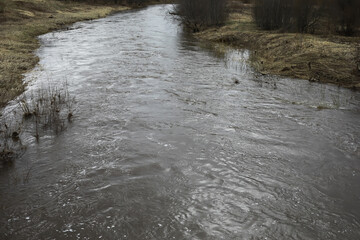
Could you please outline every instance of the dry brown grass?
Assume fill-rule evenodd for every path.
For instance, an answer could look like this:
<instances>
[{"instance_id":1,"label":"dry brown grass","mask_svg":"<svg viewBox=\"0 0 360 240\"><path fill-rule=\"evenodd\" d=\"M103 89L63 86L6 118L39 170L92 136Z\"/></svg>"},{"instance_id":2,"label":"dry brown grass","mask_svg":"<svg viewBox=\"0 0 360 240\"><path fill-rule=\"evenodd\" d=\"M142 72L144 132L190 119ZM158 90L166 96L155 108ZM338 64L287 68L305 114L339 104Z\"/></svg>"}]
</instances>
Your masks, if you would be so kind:
<instances>
[{"instance_id":1,"label":"dry brown grass","mask_svg":"<svg viewBox=\"0 0 360 240\"><path fill-rule=\"evenodd\" d=\"M124 6L100 5L92 5L84 3L78 3L50 0L7 0L4 13L0 13L0 103L0 108L4 106L9 100L13 99L24 91L23 74L30 70L37 64L38 60L33 53L39 46L37 36L53 30L61 28L76 21L87 20L103 17L114 12L128 9Z\"/></svg>"},{"instance_id":2,"label":"dry brown grass","mask_svg":"<svg viewBox=\"0 0 360 240\"><path fill-rule=\"evenodd\" d=\"M274 32L259 30L256 26L253 20L250 7L247 5L239 12L231 13L230 17L226 25L220 28L212 28L197 34L198 38L206 41L221 42L237 47L252 49L251 63L259 72L304 79L320 82L333 83L344 87L360 89L360 71L359 67L360 61L360 37L344 37L332 35L322 36L317 35Z\"/></svg>"}]
</instances>

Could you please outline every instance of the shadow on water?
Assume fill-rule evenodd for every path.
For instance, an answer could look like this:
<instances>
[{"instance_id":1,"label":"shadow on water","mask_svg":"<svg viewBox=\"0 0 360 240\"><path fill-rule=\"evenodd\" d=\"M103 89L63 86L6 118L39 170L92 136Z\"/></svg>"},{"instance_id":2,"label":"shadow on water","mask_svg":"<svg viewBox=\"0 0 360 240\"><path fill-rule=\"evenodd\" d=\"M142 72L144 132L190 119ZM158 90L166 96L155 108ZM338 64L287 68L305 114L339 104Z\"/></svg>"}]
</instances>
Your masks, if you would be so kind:
<instances>
[{"instance_id":1,"label":"shadow on water","mask_svg":"<svg viewBox=\"0 0 360 240\"><path fill-rule=\"evenodd\" d=\"M41 36L42 45L38 52L41 67L29 74L29 92L38 89L49 81L60 82L67 78L69 93L77 97L76 112L66 130L58 135L46 134L38 143L30 133L21 139L27 149L11 168L0 170L0 232L3 239L200 239L359 239L360 211L358 204L360 193L358 186L360 179L359 147L360 137L360 94L333 86L258 74L247 63L250 53L246 50L226 49L221 46L205 47L183 31L180 26L166 15L170 6L160 5L118 14L103 19L75 24L70 30L51 33Z\"/></svg>"}]
</instances>

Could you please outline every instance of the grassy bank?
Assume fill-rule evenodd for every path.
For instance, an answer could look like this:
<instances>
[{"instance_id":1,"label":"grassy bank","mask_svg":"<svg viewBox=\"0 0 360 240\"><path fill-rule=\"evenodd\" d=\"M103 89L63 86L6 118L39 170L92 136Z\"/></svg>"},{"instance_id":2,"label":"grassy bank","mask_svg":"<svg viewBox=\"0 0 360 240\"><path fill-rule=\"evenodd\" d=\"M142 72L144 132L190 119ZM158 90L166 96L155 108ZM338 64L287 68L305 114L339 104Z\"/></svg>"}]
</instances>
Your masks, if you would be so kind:
<instances>
[{"instance_id":1,"label":"grassy bank","mask_svg":"<svg viewBox=\"0 0 360 240\"><path fill-rule=\"evenodd\" d=\"M231 13L228 22L222 27L209 29L196 34L199 39L207 41L226 43L235 47L246 48L253 50L250 60L252 65L259 71L265 74L272 74L309 80L319 82L336 84L343 87L360 89L360 37L345 37L333 35L328 35L324 36L295 33L284 33L273 31L264 31L257 28L253 19L251 12L251 5L247 5L235 12Z\"/></svg>"},{"instance_id":2,"label":"grassy bank","mask_svg":"<svg viewBox=\"0 0 360 240\"><path fill-rule=\"evenodd\" d=\"M114 12L129 9L125 6L111 5L96 5L84 3L80 3L50 0L7 0L4 13L0 13L0 104L0 108L4 106L9 100L13 99L24 91L23 74L30 70L37 64L38 60L33 51L39 47L37 36L53 30L59 29L69 24L83 20L88 20L103 17Z\"/></svg>"}]
</instances>

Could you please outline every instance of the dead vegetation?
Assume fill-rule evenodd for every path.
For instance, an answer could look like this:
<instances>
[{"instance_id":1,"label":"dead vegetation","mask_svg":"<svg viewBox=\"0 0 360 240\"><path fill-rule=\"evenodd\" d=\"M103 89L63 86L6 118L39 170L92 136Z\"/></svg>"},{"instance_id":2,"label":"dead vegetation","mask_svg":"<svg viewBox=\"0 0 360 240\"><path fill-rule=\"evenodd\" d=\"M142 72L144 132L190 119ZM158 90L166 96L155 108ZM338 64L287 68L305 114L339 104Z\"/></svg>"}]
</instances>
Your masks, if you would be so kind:
<instances>
[{"instance_id":1,"label":"dead vegetation","mask_svg":"<svg viewBox=\"0 0 360 240\"><path fill-rule=\"evenodd\" d=\"M25 93L17 99L18 105L11 112L1 118L2 123L0 125L0 163L5 164L11 164L21 151L23 148L21 137L24 132L24 128L38 143L43 135L50 134L57 135L63 131L72 120L75 108L75 98L70 95L68 89L66 82L61 85L50 85L37 89L35 92Z\"/></svg>"},{"instance_id":2,"label":"dead vegetation","mask_svg":"<svg viewBox=\"0 0 360 240\"><path fill-rule=\"evenodd\" d=\"M344 87L360 89L360 77L359 60L360 37L347 37L335 35L317 35L297 33L286 33L279 31L270 31L260 30L256 25L252 15L252 4L241 4L241 10L231 13L228 21L225 26L218 28L212 28L196 34L199 39L208 41L225 43L236 47L253 49L250 59L253 66L262 73L271 74L306 79L311 81L336 84Z\"/></svg>"},{"instance_id":3,"label":"dead vegetation","mask_svg":"<svg viewBox=\"0 0 360 240\"><path fill-rule=\"evenodd\" d=\"M287 32L316 33L332 29L331 33L349 36L352 36L359 33L360 23L360 1L356 0L273 0L254 0L253 15L256 23L261 29L268 30L273 30L280 29Z\"/></svg>"},{"instance_id":4,"label":"dead vegetation","mask_svg":"<svg viewBox=\"0 0 360 240\"><path fill-rule=\"evenodd\" d=\"M30 95L25 95L25 94L18 99L18 103L22 113L23 119L29 121L33 123L34 136L38 142L41 135L42 130L52 130L56 134L57 134L64 130L67 122L71 122L73 116L74 108L75 98L70 96L69 91L68 93L67 83L64 83L63 86L49 86L38 89L35 93L33 91Z\"/></svg>"},{"instance_id":5,"label":"dead vegetation","mask_svg":"<svg viewBox=\"0 0 360 240\"><path fill-rule=\"evenodd\" d=\"M189 29L194 32L198 32L210 26L219 26L223 24L228 17L227 4L227 0L196 0L198 1L190 0L179 0L178 4L174 5L174 10L173 14L183 25Z\"/></svg>"}]
</instances>

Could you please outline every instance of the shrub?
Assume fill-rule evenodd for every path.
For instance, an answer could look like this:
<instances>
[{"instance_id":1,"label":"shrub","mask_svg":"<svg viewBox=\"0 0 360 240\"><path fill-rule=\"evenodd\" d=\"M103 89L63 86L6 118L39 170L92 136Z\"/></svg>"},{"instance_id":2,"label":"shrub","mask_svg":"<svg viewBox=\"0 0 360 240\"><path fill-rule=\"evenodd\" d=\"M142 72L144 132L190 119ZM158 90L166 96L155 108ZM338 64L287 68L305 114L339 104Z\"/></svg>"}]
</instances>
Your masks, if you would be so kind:
<instances>
[{"instance_id":1,"label":"shrub","mask_svg":"<svg viewBox=\"0 0 360 240\"><path fill-rule=\"evenodd\" d=\"M291 14L290 16L291 8L291 0L255 0L254 13L255 20L257 25L263 29L268 30L272 30L282 28L289 25Z\"/></svg>"},{"instance_id":2,"label":"shrub","mask_svg":"<svg viewBox=\"0 0 360 240\"><path fill-rule=\"evenodd\" d=\"M291 8L292 8L292 14L290 22L292 27L291 30L297 32L312 32L312 34L315 30L315 25L318 21L320 18L322 10L321 5L316 2L318 1L312 0L293 0Z\"/></svg>"},{"instance_id":3,"label":"shrub","mask_svg":"<svg viewBox=\"0 0 360 240\"><path fill-rule=\"evenodd\" d=\"M302 32L313 32L312 28L319 18L320 16L319 8L314 0L255 0L254 14L255 20L258 26L263 29L268 30L281 29L289 31Z\"/></svg>"},{"instance_id":4,"label":"shrub","mask_svg":"<svg viewBox=\"0 0 360 240\"><path fill-rule=\"evenodd\" d=\"M360 0L254 0L255 3L253 13L256 24L261 28L265 30L271 30L280 29L288 31L301 32L307 32L314 33L316 24L321 18L329 23L331 23L338 32L345 35L353 35L360 27Z\"/></svg>"},{"instance_id":5,"label":"shrub","mask_svg":"<svg viewBox=\"0 0 360 240\"><path fill-rule=\"evenodd\" d=\"M330 12L329 16L330 16L334 23L338 32L342 34L350 36L354 34L360 27L360 0L331 0L330 8Z\"/></svg>"},{"instance_id":6,"label":"shrub","mask_svg":"<svg viewBox=\"0 0 360 240\"><path fill-rule=\"evenodd\" d=\"M127 0L126 3L132 5L141 5L146 3L150 1L148 0Z\"/></svg>"},{"instance_id":7,"label":"shrub","mask_svg":"<svg viewBox=\"0 0 360 240\"><path fill-rule=\"evenodd\" d=\"M228 15L226 4L226 0L180 0L178 5L175 8L175 13L180 19L183 24L191 29L195 32L197 32L207 27L212 26L217 26L222 25L225 21Z\"/></svg>"}]
</instances>

